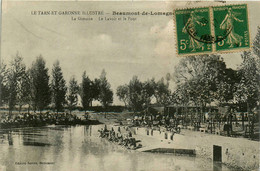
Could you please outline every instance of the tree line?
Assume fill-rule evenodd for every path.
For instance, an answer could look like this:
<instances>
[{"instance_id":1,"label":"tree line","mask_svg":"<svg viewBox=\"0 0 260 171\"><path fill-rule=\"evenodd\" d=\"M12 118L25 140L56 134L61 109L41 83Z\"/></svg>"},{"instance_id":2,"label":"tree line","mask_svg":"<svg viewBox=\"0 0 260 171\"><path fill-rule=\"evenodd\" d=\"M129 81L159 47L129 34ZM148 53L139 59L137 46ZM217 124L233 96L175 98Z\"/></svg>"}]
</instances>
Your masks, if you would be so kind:
<instances>
[{"instance_id":1,"label":"tree line","mask_svg":"<svg viewBox=\"0 0 260 171\"><path fill-rule=\"evenodd\" d=\"M80 94L82 106L85 112L91 105L93 100L98 100L104 108L113 103L113 92L107 79L105 70L103 70L99 78L92 80L88 77L85 70L82 76L82 82L79 84L73 75L67 85L62 72L59 61L56 61L53 65L50 77L46 63L42 56L37 57L30 68L26 68L26 66L23 62L23 58L17 53L8 67L5 63L1 63L0 73L1 91L0 106L7 105L10 113L18 106L20 111L24 105L28 105L28 113L30 110L37 111L41 111L48 108L51 108L57 112L62 112L66 106L71 111L77 106L78 100L78 96Z\"/></svg>"},{"instance_id":2,"label":"tree line","mask_svg":"<svg viewBox=\"0 0 260 171\"><path fill-rule=\"evenodd\" d=\"M246 51L241 54L242 62L238 69L235 70L227 67L221 55L214 54L193 56L182 58L179 63L174 69L172 74L168 74L157 81L154 78L141 82L136 75L126 84L118 86L116 90L116 94L120 100L129 108L135 111L140 111L146 108L152 103L152 99L155 98L157 103L162 105L173 104L184 106L194 105L202 108L214 102L219 106L229 104L236 104L241 107L246 106L248 112L259 106L260 84L260 27L258 27L258 32L253 42L253 46L252 51ZM82 106L85 111L91 106L94 100L98 100L102 105L104 109L113 103L113 92L109 83L106 77L106 72L103 70L99 78L91 80L84 71L82 75L82 80L80 84L76 81L75 77L71 77L68 87L63 77L59 61L55 62L52 69L51 78L48 74L48 69L42 56L37 57L30 68L27 69L23 62L23 58L17 53L16 57L11 61L9 67L2 63L0 68L1 98L0 105L8 105L9 111L14 110L15 106L19 106L19 112L24 105L28 105L28 110L41 111L47 108L52 104L52 108L58 112L63 110L65 106L71 111L75 108L78 102L78 95L80 95ZM173 81L177 86L173 92L169 88L169 81Z\"/></svg>"},{"instance_id":3,"label":"tree line","mask_svg":"<svg viewBox=\"0 0 260 171\"><path fill-rule=\"evenodd\" d=\"M223 106L229 104L236 104L242 111L243 105L249 111L259 106L260 84L260 27L258 27L258 32L254 40L252 51L246 51L241 54L242 62L238 69L234 70L227 67L223 59L220 55L210 54L212 55L201 55L182 58L177 66L175 67L172 75L167 74L166 78L167 82L165 83L163 78L157 82L153 79L142 82L135 75L129 83L130 84L120 85L117 89L116 94L123 103L134 110L144 110L150 103L152 97L155 97L158 104L164 105L171 104L186 106L192 105L195 106L200 106L202 109L213 102L219 106ZM178 87L172 92L169 89L169 82L171 78Z\"/></svg>"},{"instance_id":4,"label":"tree line","mask_svg":"<svg viewBox=\"0 0 260 171\"><path fill-rule=\"evenodd\" d=\"M126 107L130 108L135 111L139 111L142 110L150 105L153 97L156 99L156 103L166 105L169 101L169 97L170 99L171 92L169 88L170 74L168 73L165 78L163 77L159 80L157 81L153 78L143 82L140 81L137 76L133 76L133 77L128 84L121 85L117 87L116 93L120 101L124 102L124 103Z\"/></svg>"}]
</instances>

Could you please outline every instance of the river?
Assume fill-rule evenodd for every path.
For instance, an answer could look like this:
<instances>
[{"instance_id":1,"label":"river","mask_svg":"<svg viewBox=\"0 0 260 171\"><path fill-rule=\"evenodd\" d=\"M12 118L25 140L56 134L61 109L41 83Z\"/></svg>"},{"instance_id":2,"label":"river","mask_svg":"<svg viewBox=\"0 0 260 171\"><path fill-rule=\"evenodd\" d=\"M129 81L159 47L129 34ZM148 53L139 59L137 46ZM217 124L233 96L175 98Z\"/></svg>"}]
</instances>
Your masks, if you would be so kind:
<instances>
[{"instance_id":1,"label":"river","mask_svg":"<svg viewBox=\"0 0 260 171\"><path fill-rule=\"evenodd\" d=\"M34 128L20 128L9 130L0 130L0 171L41 171L39 170L48 171L116 171L131 171L144 170L151 171L174 170L178 171L183 170L215 170L213 171L230 170L226 166L215 163L209 160L196 157L182 156L171 154L145 153L126 149L116 144L107 141L98 137L98 129L100 129L101 125L97 126L73 126L69 127L61 126L53 126Z\"/></svg>"}]
</instances>

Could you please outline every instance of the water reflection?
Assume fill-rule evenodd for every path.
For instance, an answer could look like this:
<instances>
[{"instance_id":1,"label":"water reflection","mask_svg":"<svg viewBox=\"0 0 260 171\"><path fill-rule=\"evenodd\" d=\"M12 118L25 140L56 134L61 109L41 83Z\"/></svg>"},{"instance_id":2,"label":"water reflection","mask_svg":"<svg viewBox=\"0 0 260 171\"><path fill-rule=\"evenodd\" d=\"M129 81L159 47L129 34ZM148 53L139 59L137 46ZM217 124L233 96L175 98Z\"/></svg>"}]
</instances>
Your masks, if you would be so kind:
<instances>
[{"instance_id":1,"label":"water reflection","mask_svg":"<svg viewBox=\"0 0 260 171\"><path fill-rule=\"evenodd\" d=\"M213 171L221 171L222 170L222 166L221 162L214 162L213 167Z\"/></svg>"},{"instance_id":2,"label":"water reflection","mask_svg":"<svg viewBox=\"0 0 260 171\"><path fill-rule=\"evenodd\" d=\"M30 128L25 128L1 131L0 134L0 170L4 168L8 171L19 170L23 171L26 170L51 170L60 171L89 170L93 171L97 170L113 170L129 170L133 171L138 170L208 170L220 171L229 169L219 164L213 164L211 161L199 158L183 156L178 156L166 154L143 153L141 152L128 150L116 144L114 144L98 137L98 131L101 126L73 126L71 127L57 126L52 127Z\"/></svg>"}]
</instances>

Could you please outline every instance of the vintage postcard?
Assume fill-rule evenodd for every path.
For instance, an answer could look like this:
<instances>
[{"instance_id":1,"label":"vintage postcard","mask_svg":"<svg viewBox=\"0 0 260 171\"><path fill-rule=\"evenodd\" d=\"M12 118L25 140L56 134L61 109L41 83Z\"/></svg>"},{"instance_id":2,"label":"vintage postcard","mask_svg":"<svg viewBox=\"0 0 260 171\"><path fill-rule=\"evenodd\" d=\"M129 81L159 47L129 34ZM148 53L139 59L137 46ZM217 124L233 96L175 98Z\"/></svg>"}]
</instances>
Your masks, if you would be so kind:
<instances>
[{"instance_id":1,"label":"vintage postcard","mask_svg":"<svg viewBox=\"0 0 260 171\"><path fill-rule=\"evenodd\" d=\"M1 0L0 82L0 171L118 171L218 171L241 170L259 170L260 61L260 1L97 1L53 1Z\"/></svg>"}]
</instances>

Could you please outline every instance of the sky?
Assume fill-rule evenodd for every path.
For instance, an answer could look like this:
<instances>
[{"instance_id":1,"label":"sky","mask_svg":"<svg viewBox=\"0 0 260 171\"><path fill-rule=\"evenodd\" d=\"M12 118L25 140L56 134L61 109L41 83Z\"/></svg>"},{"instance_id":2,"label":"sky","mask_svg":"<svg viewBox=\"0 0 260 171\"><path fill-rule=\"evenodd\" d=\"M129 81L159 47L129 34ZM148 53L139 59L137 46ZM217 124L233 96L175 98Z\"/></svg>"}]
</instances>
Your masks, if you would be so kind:
<instances>
[{"instance_id":1,"label":"sky","mask_svg":"<svg viewBox=\"0 0 260 171\"><path fill-rule=\"evenodd\" d=\"M112 11L125 12L143 11L154 12L160 11L167 12L172 12L174 8L180 8L197 6L220 5L224 5L216 2L201 3L173 2L64 2L8 1L4 0L2 4L1 60L6 63L10 62L17 52L22 56L27 67L30 67L33 61L41 54L45 60L50 72L55 61L59 59L65 79L68 82L72 75L80 82L84 70L91 79L99 77L103 68L107 73L107 78L115 95L116 89L119 85L128 83L135 74L140 80L144 81L153 77L157 80L169 73L173 74L174 68L178 63L181 58L176 55L176 45L173 16L132 16L137 20L115 21L99 21L97 16L92 16L93 21L72 21L71 16L78 17L74 15L32 15L32 11L104 11L105 15L100 17L112 17ZM259 21L260 12L259 8L260 2L247 2L249 10L250 29L251 39L255 37L257 28ZM228 67L236 69L241 62L241 53L222 54ZM116 96L114 96L114 104L121 104ZM173 80L170 87L174 87Z\"/></svg>"}]
</instances>

